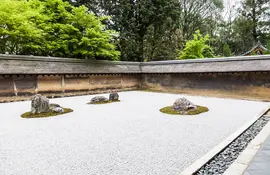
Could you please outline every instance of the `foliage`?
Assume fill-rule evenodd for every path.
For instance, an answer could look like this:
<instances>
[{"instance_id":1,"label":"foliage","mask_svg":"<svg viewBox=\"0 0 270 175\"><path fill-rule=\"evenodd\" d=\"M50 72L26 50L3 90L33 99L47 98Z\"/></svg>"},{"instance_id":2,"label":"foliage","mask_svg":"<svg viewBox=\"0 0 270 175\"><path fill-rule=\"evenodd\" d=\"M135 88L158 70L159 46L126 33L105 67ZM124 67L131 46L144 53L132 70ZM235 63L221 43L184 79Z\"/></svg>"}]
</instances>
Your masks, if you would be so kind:
<instances>
[{"instance_id":1,"label":"foliage","mask_svg":"<svg viewBox=\"0 0 270 175\"><path fill-rule=\"evenodd\" d=\"M108 15L112 17L108 22L110 28L119 32L118 48L121 52L121 60L138 61L147 61L173 59L177 59L177 50L183 49L184 41L190 39L196 30L201 30L204 34L209 33L210 37L214 32L216 24L216 19L220 15L220 11L223 7L222 0L207 0L203 1L199 0L190 1L186 0L181 1L177 0L157 0L153 1L149 0L129 0L131 1L123 0L93 0L89 1L85 0L69 0L70 3L77 6L82 5L86 6L97 15Z\"/></svg>"},{"instance_id":2,"label":"foliage","mask_svg":"<svg viewBox=\"0 0 270 175\"><path fill-rule=\"evenodd\" d=\"M231 51L228 44L226 42L223 46L223 56L227 57L232 56Z\"/></svg>"},{"instance_id":3,"label":"foliage","mask_svg":"<svg viewBox=\"0 0 270 175\"><path fill-rule=\"evenodd\" d=\"M195 32L193 40L190 40L186 42L186 45L183 51L180 51L180 55L179 58L182 59L189 59L206 58L210 58L214 57L212 48L207 43L209 40L209 35L202 36L200 33L199 29L198 31Z\"/></svg>"},{"instance_id":4,"label":"foliage","mask_svg":"<svg viewBox=\"0 0 270 175\"><path fill-rule=\"evenodd\" d=\"M218 41L216 45L218 54L223 54L223 47L222 43L227 43L231 50L233 55L241 55L249 50L259 41L265 46L270 37L270 23L269 19L270 17L270 13L269 8L270 0L242 0L237 13L232 17L227 20L220 22L220 27L218 31L217 30L218 36ZM233 8L230 10L234 10Z\"/></svg>"},{"instance_id":5,"label":"foliage","mask_svg":"<svg viewBox=\"0 0 270 175\"><path fill-rule=\"evenodd\" d=\"M112 42L113 38L112 36L115 32L111 30L105 30L105 26L101 23L109 17L97 17L93 14L88 12L87 8L83 6L77 7L73 7L68 3L61 0L47 0L43 1L35 0L2 0L0 7L0 25L2 26L0 29L0 36L1 40L0 45L0 52L3 53L8 52L12 54L27 54L38 55L57 56L83 58L94 58L118 59L120 53L115 50L115 46Z\"/></svg>"},{"instance_id":6,"label":"foliage","mask_svg":"<svg viewBox=\"0 0 270 175\"><path fill-rule=\"evenodd\" d=\"M73 112L73 110L69 108L64 108L63 107L64 111L65 112L61 113L50 111L46 113L33 114L32 112L27 112L21 115L22 118L40 118L51 117L61 115L68 113Z\"/></svg>"},{"instance_id":7,"label":"foliage","mask_svg":"<svg viewBox=\"0 0 270 175\"><path fill-rule=\"evenodd\" d=\"M131 61L151 61L173 59L177 59L179 51L187 52L188 48L185 48L186 41L193 39L193 35L198 29L202 35L207 35L212 39L207 41L207 45L203 50L194 43L198 53L190 53L190 56L186 55L187 58L213 57L213 51L217 56L230 55L240 55L250 50L259 40L265 47L270 39L270 13L269 8L270 0L241 0L240 6L226 5L226 13L228 17L225 18L222 12L224 0L154 0L66 0L1 0L0 9L0 53L4 53L51 56L74 57L84 59L109 59Z\"/></svg>"},{"instance_id":8,"label":"foliage","mask_svg":"<svg viewBox=\"0 0 270 175\"><path fill-rule=\"evenodd\" d=\"M16 54L25 52L28 50L36 50L32 53L38 52L43 49L41 45L43 41L43 37L42 32L35 23L36 20L39 20L39 9L33 9L30 7L28 2L24 1L2 0L0 4L0 27L1 25L0 32L0 52L3 53L7 52Z\"/></svg>"},{"instance_id":9,"label":"foliage","mask_svg":"<svg viewBox=\"0 0 270 175\"><path fill-rule=\"evenodd\" d=\"M270 40L267 41L267 47L266 45L267 51L264 52L264 54L270 54Z\"/></svg>"},{"instance_id":10,"label":"foliage","mask_svg":"<svg viewBox=\"0 0 270 175\"><path fill-rule=\"evenodd\" d=\"M186 111L186 113L182 111L180 111L174 110L172 106L167 106L169 107L165 107L161 109L160 108L160 112L167 114L174 115L197 115L201 113L207 112L210 110L206 107L202 106L197 106L197 109L188 111Z\"/></svg>"}]
</instances>

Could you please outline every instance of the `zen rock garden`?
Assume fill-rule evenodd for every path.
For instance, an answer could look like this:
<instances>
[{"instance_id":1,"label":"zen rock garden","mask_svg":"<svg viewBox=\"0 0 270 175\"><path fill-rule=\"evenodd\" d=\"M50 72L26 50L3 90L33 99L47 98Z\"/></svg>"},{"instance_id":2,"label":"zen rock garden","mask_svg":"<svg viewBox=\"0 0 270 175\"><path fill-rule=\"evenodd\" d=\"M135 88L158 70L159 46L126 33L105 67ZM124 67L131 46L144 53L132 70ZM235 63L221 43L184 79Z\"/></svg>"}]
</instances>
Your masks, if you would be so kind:
<instances>
[{"instance_id":1,"label":"zen rock garden","mask_svg":"<svg viewBox=\"0 0 270 175\"><path fill-rule=\"evenodd\" d=\"M59 104L49 103L49 99L39 94L36 94L31 100L31 111L29 112L27 112L21 115L22 118L38 118L55 116L68 113L73 111L72 109L66 108L61 107Z\"/></svg>"},{"instance_id":2,"label":"zen rock garden","mask_svg":"<svg viewBox=\"0 0 270 175\"><path fill-rule=\"evenodd\" d=\"M35 118L48 117L55 116L71 112L74 110L68 108L64 108L58 104L54 103L49 103L49 99L39 94L36 94L31 100L31 111L25 113L20 116L23 118ZM208 108L203 106L196 105L191 102L185 98L180 98L176 100L172 106L168 106L161 109L160 108L160 112L173 115L196 115L208 111ZM116 102L120 102L119 98L119 94L115 92L109 94L109 98L108 98L104 96L97 96L93 97L89 103L86 104L106 104Z\"/></svg>"},{"instance_id":3,"label":"zen rock garden","mask_svg":"<svg viewBox=\"0 0 270 175\"><path fill-rule=\"evenodd\" d=\"M62 173L60 174L100 174L104 175L117 174L159 174L179 174L231 135L248 122L254 119L256 115L269 106L269 103L250 101L178 94L135 91L96 95L88 95L58 98L49 99L41 95L36 95L29 101L0 104L1 115L0 130L1 147L0 152L0 175L2 169L5 174L25 174L29 175ZM229 165L226 161L225 166L216 166L206 167L199 171L204 174L223 169ZM122 102L99 105L88 105L92 98L92 102L106 102L120 99ZM199 113L201 105L208 107L210 111L190 117L190 113ZM239 150L246 138L241 138L240 143L234 150ZM159 109L169 106L164 112L178 115L170 115L162 113ZM218 164L225 160L218 156L215 160ZM66 107L71 108L70 113L66 113ZM232 156L236 156L235 151Z\"/></svg>"},{"instance_id":4,"label":"zen rock garden","mask_svg":"<svg viewBox=\"0 0 270 175\"><path fill-rule=\"evenodd\" d=\"M159 110L163 113L175 115L196 115L201 113L206 112L209 110L207 107L196 105L191 102L185 98L180 98L176 100L172 106L165 107Z\"/></svg>"},{"instance_id":5,"label":"zen rock garden","mask_svg":"<svg viewBox=\"0 0 270 175\"><path fill-rule=\"evenodd\" d=\"M116 102L120 102L118 93L114 92L109 94L109 98L102 96L97 96L91 99L91 101L87 104L104 104Z\"/></svg>"}]
</instances>

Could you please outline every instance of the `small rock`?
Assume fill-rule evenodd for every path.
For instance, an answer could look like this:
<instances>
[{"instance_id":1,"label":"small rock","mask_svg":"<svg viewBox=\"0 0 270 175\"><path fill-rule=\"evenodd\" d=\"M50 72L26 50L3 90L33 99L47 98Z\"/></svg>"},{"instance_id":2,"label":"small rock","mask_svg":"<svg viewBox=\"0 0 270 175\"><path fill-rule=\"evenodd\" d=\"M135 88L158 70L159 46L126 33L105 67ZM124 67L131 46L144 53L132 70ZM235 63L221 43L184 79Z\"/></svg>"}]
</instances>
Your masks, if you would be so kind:
<instances>
[{"instance_id":1,"label":"small rock","mask_svg":"<svg viewBox=\"0 0 270 175\"><path fill-rule=\"evenodd\" d=\"M51 108L61 107L59 104L51 103L50 105L50 109Z\"/></svg>"},{"instance_id":2,"label":"small rock","mask_svg":"<svg viewBox=\"0 0 270 175\"><path fill-rule=\"evenodd\" d=\"M31 100L31 112L34 114L38 113L42 113L49 112L50 109L49 104L49 99L39 94L35 95Z\"/></svg>"},{"instance_id":3,"label":"small rock","mask_svg":"<svg viewBox=\"0 0 270 175\"><path fill-rule=\"evenodd\" d=\"M90 103L94 104L92 103L105 102L109 101L109 99L103 96L97 96L93 98L92 98L90 102Z\"/></svg>"},{"instance_id":4,"label":"small rock","mask_svg":"<svg viewBox=\"0 0 270 175\"><path fill-rule=\"evenodd\" d=\"M52 109L53 112L62 113L64 112L64 109L61 107L56 107Z\"/></svg>"},{"instance_id":5,"label":"small rock","mask_svg":"<svg viewBox=\"0 0 270 175\"><path fill-rule=\"evenodd\" d=\"M109 98L110 101L118 101L119 99L119 97L118 93L114 92L115 93L110 93Z\"/></svg>"}]
</instances>

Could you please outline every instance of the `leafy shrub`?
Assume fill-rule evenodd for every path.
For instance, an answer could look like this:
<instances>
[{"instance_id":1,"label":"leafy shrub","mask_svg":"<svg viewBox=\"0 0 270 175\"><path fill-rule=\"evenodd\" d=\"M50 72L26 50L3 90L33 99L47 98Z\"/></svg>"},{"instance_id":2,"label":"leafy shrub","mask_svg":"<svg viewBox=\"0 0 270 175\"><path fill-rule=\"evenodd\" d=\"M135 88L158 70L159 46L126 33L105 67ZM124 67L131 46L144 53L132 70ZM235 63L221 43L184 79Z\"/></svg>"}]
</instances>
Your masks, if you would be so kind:
<instances>
[{"instance_id":1,"label":"leafy shrub","mask_svg":"<svg viewBox=\"0 0 270 175\"><path fill-rule=\"evenodd\" d=\"M199 30L197 30L193 36L194 36L194 39L192 40L187 41L185 46L184 50L179 52L179 59L190 59L205 58L209 58L214 57L213 49L206 43L209 41L209 35L202 36Z\"/></svg>"}]
</instances>

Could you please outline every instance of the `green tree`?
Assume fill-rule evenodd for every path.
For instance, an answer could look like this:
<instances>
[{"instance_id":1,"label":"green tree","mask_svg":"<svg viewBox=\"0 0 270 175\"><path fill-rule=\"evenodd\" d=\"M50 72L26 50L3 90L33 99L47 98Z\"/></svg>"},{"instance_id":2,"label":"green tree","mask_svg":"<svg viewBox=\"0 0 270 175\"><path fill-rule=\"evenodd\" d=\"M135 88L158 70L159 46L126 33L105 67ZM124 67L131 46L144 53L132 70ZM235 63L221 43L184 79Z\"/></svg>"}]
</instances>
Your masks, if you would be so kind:
<instances>
[{"instance_id":1,"label":"green tree","mask_svg":"<svg viewBox=\"0 0 270 175\"><path fill-rule=\"evenodd\" d=\"M223 56L227 57L232 56L232 54L228 44L226 42L223 46Z\"/></svg>"},{"instance_id":2,"label":"green tree","mask_svg":"<svg viewBox=\"0 0 270 175\"><path fill-rule=\"evenodd\" d=\"M106 26L101 23L110 17L96 17L93 13L89 13L87 8L83 6L77 7L73 7L68 3L61 0L46 0L42 1L36 0L4 0L0 5L0 25L3 26L0 31L1 41L1 53L8 52L15 54L24 54L41 55L54 56L71 57L87 59L118 59L120 52L115 50L115 46L113 43L113 35L117 32L110 30L106 30Z\"/></svg>"},{"instance_id":3,"label":"green tree","mask_svg":"<svg viewBox=\"0 0 270 175\"><path fill-rule=\"evenodd\" d=\"M210 58L214 57L213 49L206 43L209 41L209 35L202 36L200 33L200 31L196 31L194 35L193 36L193 40L191 40L187 41L185 46L184 50L179 52L179 59L191 59L206 58Z\"/></svg>"},{"instance_id":4,"label":"green tree","mask_svg":"<svg viewBox=\"0 0 270 175\"><path fill-rule=\"evenodd\" d=\"M221 0L179 0L180 4L181 12L179 17L180 17L181 24L180 22L180 28L183 32L183 36L186 41L192 39L194 32L200 29L201 33L208 34L212 37L216 28L217 22L221 15L220 11L221 12L223 8L223 1Z\"/></svg>"},{"instance_id":5,"label":"green tree","mask_svg":"<svg viewBox=\"0 0 270 175\"><path fill-rule=\"evenodd\" d=\"M204 0L206 1L196 0L193 1L185 0L123 0L67 0L76 6L81 5L85 5L93 12L98 15L108 15L112 17L111 20L108 20L109 28L119 32L119 39L118 48L121 52L121 60L142 61L162 60L167 59L173 59L177 58L177 50L183 49L185 41L191 39L193 34L196 30L200 30L204 34L214 35L216 27L216 18L219 18L223 7L223 3L222 0Z\"/></svg>"},{"instance_id":6,"label":"green tree","mask_svg":"<svg viewBox=\"0 0 270 175\"><path fill-rule=\"evenodd\" d=\"M239 13L233 22L232 27L232 35L230 47L233 53L237 55L241 55L249 50L259 41L264 45L266 45L266 41L270 39L270 13L269 8L270 0L243 0L239 9L238 8Z\"/></svg>"},{"instance_id":7,"label":"green tree","mask_svg":"<svg viewBox=\"0 0 270 175\"><path fill-rule=\"evenodd\" d=\"M241 13L243 18L244 18L251 24L250 27L250 31L251 29L253 39L255 43L258 41L259 37L265 33L269 33L270 31L270 27L269 29L270 23L269 19L270 17L270 13L269 8L270 0L245 0L242 2L242 6L239 9L240 13Z\"/></svg>"},{"instance_id":8,"label":"green tree","mask_svg":"<svg viewBox=\"0 0 270 175\"><path fill-rule=\"evenodd\" d=\"M101 0L98 2L95 0L87 1L79 0L75 1L71 0L69 2L76 5L85 5L97 14L102 15L108 15L112 17L111 20L108 20L109 28L119 32L119 38L118 48L121 52L121 60L140 61L146 61L160 59L160 57L175 57L178 48L179 38L178 34L180 6L178 0L128 0ZM171 41L178 41L176 42L169 42ZM166 52L163 50L169 50Z\"/></svg>"},{"instance_id":9,"label":"green tree","mask_svg":"<svg viewBox=\"0 0 270 175\"><path fill-rule=\"evenodd\" d=\"M13 54L19 54L23 53L34 54L38 54L45 48L41 47L44 40L43 30L39 29L35 22L39 17L39 9L32 9L27 1L3 0L2 0L0 4L0 52L3 53L7 52Z\"/></svg>"}]
</instances>

